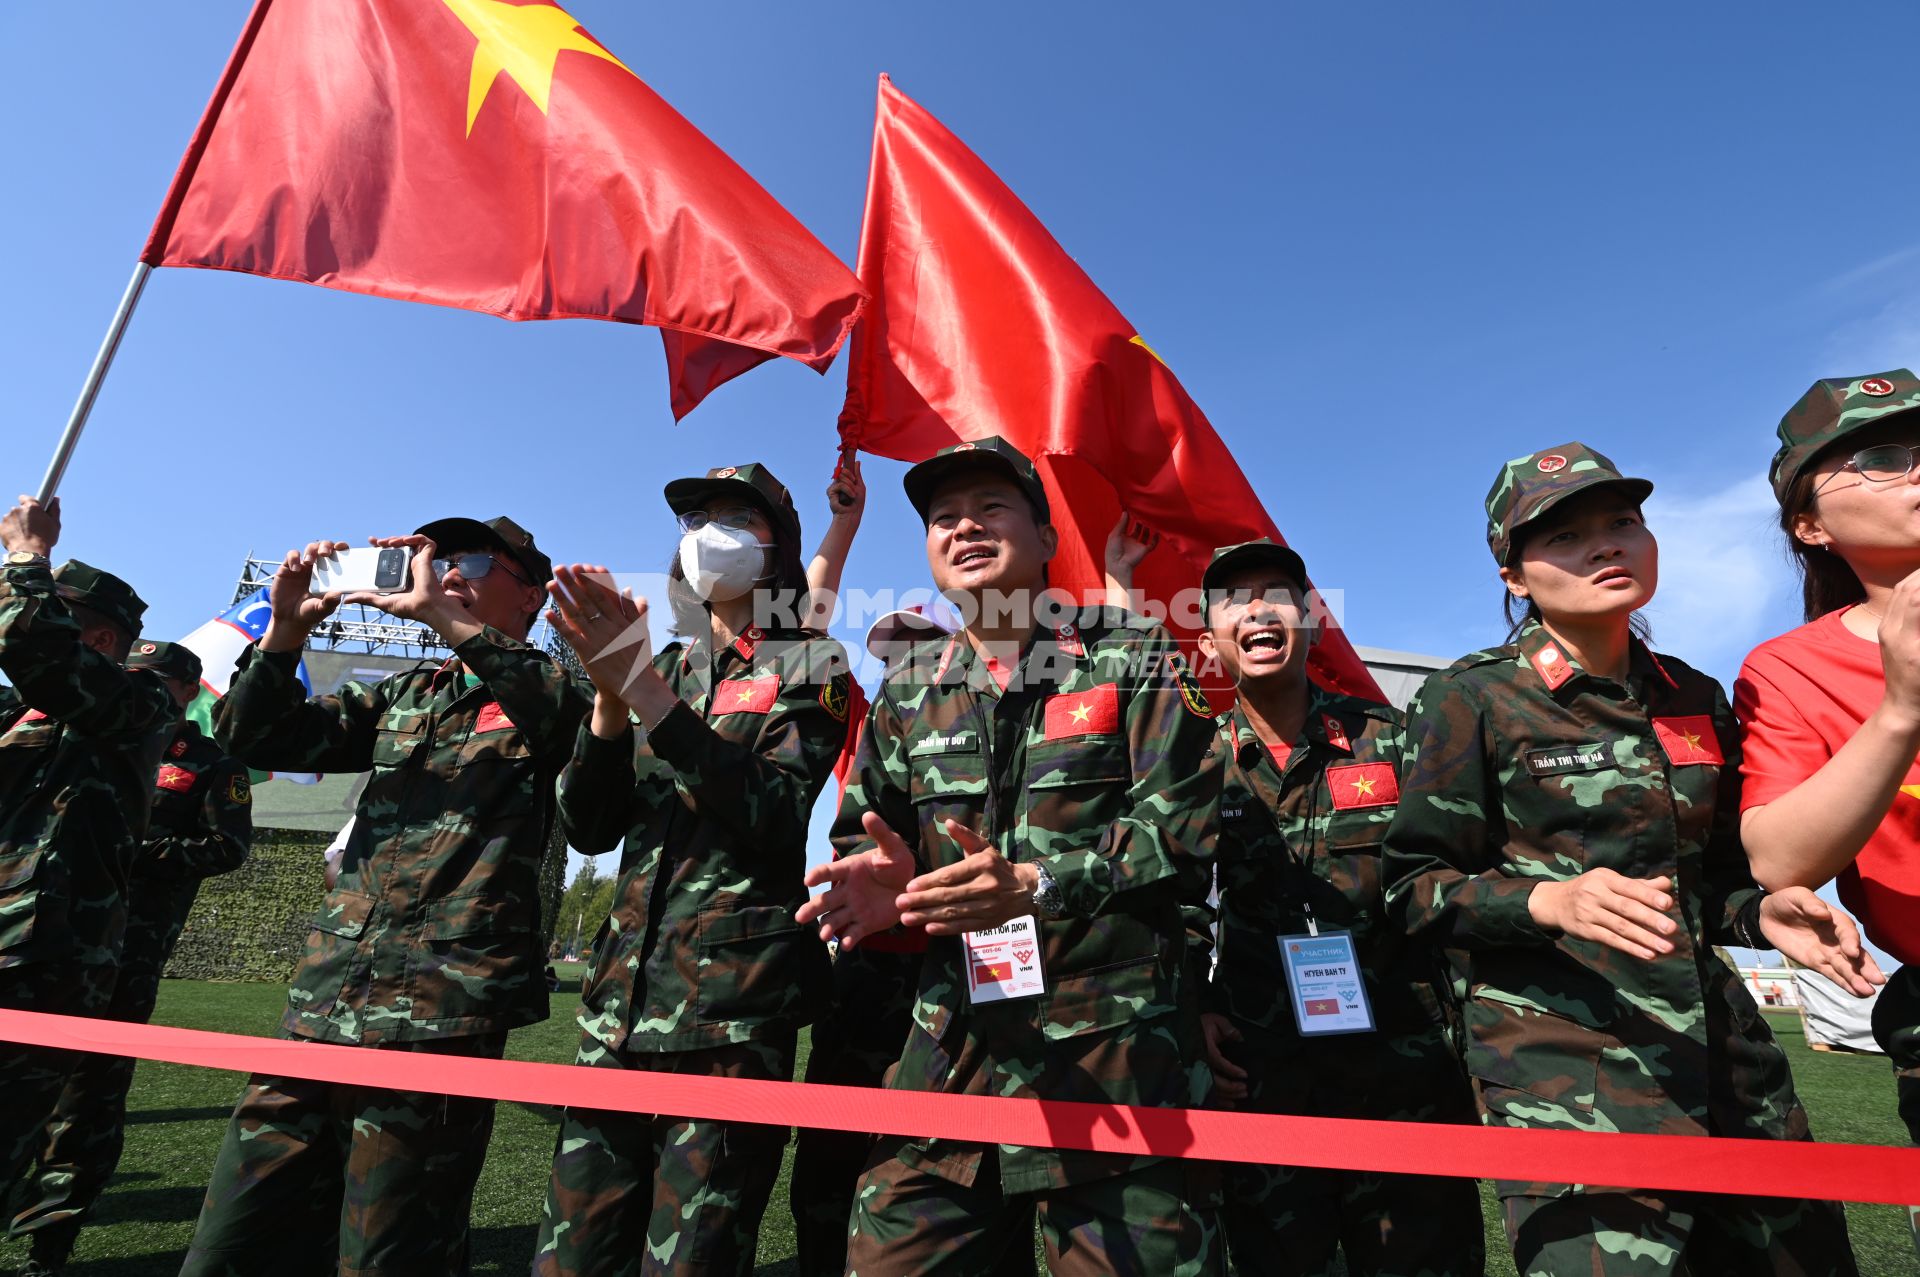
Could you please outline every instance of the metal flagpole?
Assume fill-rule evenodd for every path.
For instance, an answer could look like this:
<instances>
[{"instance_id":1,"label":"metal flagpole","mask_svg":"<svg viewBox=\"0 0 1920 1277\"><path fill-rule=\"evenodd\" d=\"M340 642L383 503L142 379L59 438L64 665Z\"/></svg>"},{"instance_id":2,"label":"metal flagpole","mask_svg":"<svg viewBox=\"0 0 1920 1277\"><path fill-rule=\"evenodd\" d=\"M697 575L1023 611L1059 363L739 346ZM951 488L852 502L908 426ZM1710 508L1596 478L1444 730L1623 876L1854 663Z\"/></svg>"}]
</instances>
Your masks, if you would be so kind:
<instances>
[{"instance_id":1,"label":"metal flagpole","mask_svg":"<svg viewBox=\"0 0 1920 1277\"><path fill-rule=\"evenodd\" d=\"M105 337L90 369L41 485L38 499L44 504L53 497L84 428L107 372L113 360L132 314L141 296L152 267L143 261L137 263Z\"/></svg>"}]
</instances>

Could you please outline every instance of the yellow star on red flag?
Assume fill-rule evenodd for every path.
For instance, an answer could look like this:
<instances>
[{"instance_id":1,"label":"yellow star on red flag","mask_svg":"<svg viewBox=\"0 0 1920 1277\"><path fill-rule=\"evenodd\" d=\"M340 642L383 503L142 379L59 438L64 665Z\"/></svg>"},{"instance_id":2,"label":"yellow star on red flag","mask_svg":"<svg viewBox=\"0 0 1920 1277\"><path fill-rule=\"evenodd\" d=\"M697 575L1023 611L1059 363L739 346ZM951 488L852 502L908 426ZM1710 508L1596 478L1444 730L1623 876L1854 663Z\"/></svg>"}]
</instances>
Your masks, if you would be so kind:
<instances>
[{"instance_id":1,"label":"yellow star on red flag","mask_svg":"<svg viewBox=\"0 0 1920 1277\"><path fill-rule=\"evenodd\" d=\"M556 61L562 51L577 51L601 58L633 74L621 61L586 35L574 17L556 5L536 3L517 5L498 0L442 0L477 38L470 76L466 126L469 137L478 114L498 76L504 72L517 83L543 114L547 113Z\"/></svg>"}]
</instances>

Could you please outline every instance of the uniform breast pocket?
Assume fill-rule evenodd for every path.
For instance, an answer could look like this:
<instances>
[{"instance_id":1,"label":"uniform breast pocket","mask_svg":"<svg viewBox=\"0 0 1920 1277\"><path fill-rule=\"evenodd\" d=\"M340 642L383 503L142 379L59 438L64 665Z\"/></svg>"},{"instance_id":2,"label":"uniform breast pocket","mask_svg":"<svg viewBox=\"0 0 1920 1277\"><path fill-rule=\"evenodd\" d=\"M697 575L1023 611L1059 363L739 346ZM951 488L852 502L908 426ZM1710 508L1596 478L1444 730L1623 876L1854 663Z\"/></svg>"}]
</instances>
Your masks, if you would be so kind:
<instances>
[{"instance_id":1,"label":"uniform breast pocket","mask_svg":"<svg viewBox=\"0 0 1920 1277\"><path fill-rule=\"evenodd\" d=\"M1578 1125L1577 1116L1593 1112L1597 1097L1599 1068L1604 1048L1613 1041L1605 1031L1565 1016L1550 1013L1492 987L1474 986L1464 1012L1470 1039L1465 1061L1470 1074L1482 1082L1482 1097L1495 1117L1510 1125Z\"/></svg>"},{"instance_id":2,"label":"uniform breast pocket","mask_svg":"<svg viewBox=\"0 0 1920 1277\"><path fill-rule=\"evenodd\" d=\"M911 748L909 756L911 798L917 804L932 802L973 805L988 792L985 756L976 749L938 748L920 746Z\"/></svg>"},{"instance_id":3,"label":"uniform breast pocket","mask_svg":"<svg viewBox=\"0 0 1920 1277\"><path fill-rule=\"evenodd\" d=\"M823 993L825 950L796 923L790 910L777 906L758 906L701 915L698 928L697 1019L702 1023L804 1021L814 999Z\"/></svg>"},{"instance_id":4,"label":"uniform breast pocket","mask_svg":"<svg viewBox=\"0 0 1920 1277\"><path fill-rule=\"evenodd\" d=\"M410 728L397 730L383 727L377 731L372 752L372 765L379 769L391 769L404 766L424 737L424 720L417 720Z\"/></svg>"},{"instance_id":5,"label":"uniform breast pocket","mask_svg":"<svg viewBox=\"0 0 1920 1277\"><path fill-rule=\"evenodd\" d=\"M1051 854L1095 843L1110 823L1125 812L1132 771L1124 739L1085 737L1033 746L1029 750L1024 777L1025 820L1030 831L1052 833L1064 843L1035 849L1038 854Z\"/></svg>"},{"instance_id":6,"label":"uniform breast pocket","mask_svg":"<svg viewBox=\"0 0 1920 1277\"><path fill-rule=\"evenodd\" d=\"M431 902L409 956L407 981L412 1001L410 1016L415 1021L455 1021L498 1012L516 990L527 988L538 969L537 906L531 902L460 895Z\"/></svg>"}]
</instances>

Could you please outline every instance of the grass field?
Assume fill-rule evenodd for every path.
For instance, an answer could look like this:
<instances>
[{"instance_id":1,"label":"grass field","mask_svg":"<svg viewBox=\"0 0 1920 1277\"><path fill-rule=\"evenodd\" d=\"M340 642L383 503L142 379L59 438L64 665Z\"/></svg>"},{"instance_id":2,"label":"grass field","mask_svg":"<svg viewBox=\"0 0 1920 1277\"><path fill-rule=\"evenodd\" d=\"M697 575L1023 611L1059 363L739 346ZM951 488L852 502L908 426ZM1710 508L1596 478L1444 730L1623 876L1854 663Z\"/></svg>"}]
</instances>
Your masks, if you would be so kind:
<instances>
[{"instance_id":1,"label":"grass field","mask_svg":"<svg viewBox=\"0 0 1920 1277\"><path fill-rule=\"evenodd\" d=\"M96 1225L84 1231L69 1272L76 1277L173 1277L189 1239L205 1180L241 1080L233 1073L142 1062L132 1091L127 1148L118 1179L99 1206ZM474 1219L476 1273L521 1275L527 1272L551 1154L556 1114L549 1110L502 1104L488 1161L476 1196ZM1901 1144L1906 1139L1894 1114L1892 1081L1884 1059L1814 1053L1805 1047L1796 1017L1777 1014L1772 1023L1790 1055L1800 1090L1821 1138L1843 1142ZM284 994L276 986L169 981L164 984L156 1020L176 1026L268 1034L274 1030ZM1862 1273L1875 1277L1920 1275L1901 1210L1891 1206L1851 1206L1848 1214ZM516 1059L570 1061L577 1035L564 994L555 997L556 1018L514 1034L508 1053ZM786 1206L787 1176L784 1168L761 1234L760 1275L792 1273L793 1233ZM1509 1277L1513 1271L1488 1197L1489 1273ZM0 1245L0 1266L24 1260L24 1245Z\"/></svg>"}]
</instances>

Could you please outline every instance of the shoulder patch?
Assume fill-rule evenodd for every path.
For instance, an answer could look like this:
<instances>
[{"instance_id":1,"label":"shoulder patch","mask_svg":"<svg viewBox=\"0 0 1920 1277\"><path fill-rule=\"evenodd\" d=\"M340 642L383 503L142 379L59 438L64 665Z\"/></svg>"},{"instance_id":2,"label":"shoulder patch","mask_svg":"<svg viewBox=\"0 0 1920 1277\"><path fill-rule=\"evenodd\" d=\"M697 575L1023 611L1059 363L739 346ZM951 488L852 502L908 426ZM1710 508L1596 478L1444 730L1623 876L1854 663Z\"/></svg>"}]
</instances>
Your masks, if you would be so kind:
<instances>
[{"instance_id":1,"label":"shoulder patch","mask_svg":"<svg viewBox=\"0 0 1920 1277\"><path fill-rule=\"evenodd\" d=\"M244 775L233 777L230 782L227 795L229 800L237 804L250 805L251 799L251 787L248 779Z\"/></svg>"},{"instance_id":2,"label":"shoulder patch","mask_svg":"<svg viewBox=\"0 0 1920 1277\"><path fill-rule=\"evenodd\" d=\"M834 719L844 721L848 713L850 703L849 674L841 673L831 677L821 690L819 700L821 704Z\"/></svg>"},{"instance_id":3,"label":"shoulder patch","mask_svg":"<svg viewBox=\"0 0 1920 1277\"><path fill-rule=\"evenodd\" d=\"M1176 671L1182 701L1188 711L1198 717L1211 721L1215 720L1215 713L1199 683L1190 670L1186 668L1183 662Z\"/></svg>"}]
</instances>

